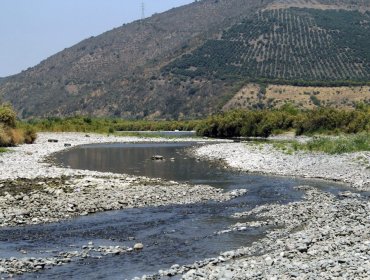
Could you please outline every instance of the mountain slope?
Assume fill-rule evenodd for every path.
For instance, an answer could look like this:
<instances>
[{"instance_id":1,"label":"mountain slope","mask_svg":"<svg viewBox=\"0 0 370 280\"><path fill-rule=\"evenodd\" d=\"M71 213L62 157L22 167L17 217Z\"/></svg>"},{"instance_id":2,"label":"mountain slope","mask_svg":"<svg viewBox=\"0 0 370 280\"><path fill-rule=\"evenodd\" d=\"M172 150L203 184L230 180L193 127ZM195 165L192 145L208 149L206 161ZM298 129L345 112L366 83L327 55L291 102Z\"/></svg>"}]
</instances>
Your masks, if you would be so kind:
<instances>
[{"instance_id":1,"label":"mountain slope","mask_svg":"<svg viewBox=\"0 0 370 280\"><path fill-rule=\"evenodd\" d=\"M108 115L114 114L126 117L137 116L142 116L148 113L142 111L143 99L153 100L149 95L154 91L147 87L148 81L157 74L158 67L180 54L185 50L193 48L201 43L206 39L217 35L220 29L239 21L243 17L254 12L261 7L261 2L272 2L257 0L248 1L242 0L205 0L193 4L171 10L162 14L155 15L142 22L138 21L115 29L94 38L88 39L47 59L35 67L10 78L7 84L0 87L0 94L6 99L11 101L23 117L37 115L41 116L56 115L68 115L78 113L85 114ZM167 108L166 103L171 103L172 97L166 97L160 102L150 103L147 110L153 112ZM167 93L176 90L176 87L164 85L162 81L158 81L156 87L160 91Z\"/></svg>"},{"instance_id":2,"label":"mountain slope","mask_svg":"<svg viewBox=\"0 0 370 280\"><path fill-rule=\"evenodd\" d=\"M165 68L173 73L188 76L204 76L220 78L238 78L292 80L317 81L368 81L370 76L370 17L370 13L361 13L356 11L334 10L325 11L315 9L289 8L260 11L253 18L249 18L227 30L220 39L209 40L199 48L170 64Z\"/></svg>"},{"instance_id":3,"label":"mountain slope","mask_svg":"<svg viewBox=\"0 0 370 280\"><path fill-rule=\"evenodd\" d=\"M370 0L345 0L339 1L317 0L203 0L114 29L99 36L90 38L47 59L35 67L0 82L0 96L11 102L24 118L32 116L58 116L79 114L120 116L127 118L185 118L203 116L218 110L244 84L251 80L269 79L284 82L350 81L368 82L369 78L369 12Z\"/></svg>"}]
</instances>

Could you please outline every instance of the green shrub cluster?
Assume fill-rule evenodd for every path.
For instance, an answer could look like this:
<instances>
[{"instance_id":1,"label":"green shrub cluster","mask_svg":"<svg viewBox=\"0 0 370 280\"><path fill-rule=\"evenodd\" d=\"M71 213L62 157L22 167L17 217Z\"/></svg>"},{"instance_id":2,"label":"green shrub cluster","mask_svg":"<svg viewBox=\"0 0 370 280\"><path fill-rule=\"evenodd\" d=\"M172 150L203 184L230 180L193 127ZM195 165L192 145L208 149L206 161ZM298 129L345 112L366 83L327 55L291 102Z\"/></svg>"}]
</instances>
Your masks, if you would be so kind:
<instances>
[{"instance_id":1,"label":"green shrub cluster","mask_svg":"<svg viewBox=\"0 0 370 280\"><path fill-rule=\"evenodd\" d=\"M113 133L116 131L157 131L170 130L168 131L176 130L187 131L194 130L196 126L201 122L199 121L160 121L138 120L126 120L115 118L97 118L78 116L61 118L36 119L27 121L24 125L30 126L39 131L64 132L70 131L77 132Z\"/></svg>"},{"instance_id":2,"label":"green shrub cluster","mask_svg":"<svg viewBox=\"0 0 370 280\"><path fill-rule=\"evenodd\" d=\"M267 137L272 134L281 131L295 130L296 135L318 133L357 133L363 131L369 131L370 127L370 109L359 109L350 111L328 108L320 108L308 111L299 111L289 105L277 110L263 110L255 111L237 110L210 117L198 125L197 130L197 134L201 136L225 138L234 137Z\"/></svg>"},{"instance_id":3,"label":"green shrub cluster","mask_svg":"<svg viewBox=\"0 0 370 280\"><path fill-rule=\"evenodd\" d=\"M32 143L36 140L36 135L35 131L32 127L28 126L23 127L19 127L18 122L17 124L16 114L11 106L7 104L2 104L0 107L0 147L12 146L25 143Z\"/></svg>"}]
</instances>

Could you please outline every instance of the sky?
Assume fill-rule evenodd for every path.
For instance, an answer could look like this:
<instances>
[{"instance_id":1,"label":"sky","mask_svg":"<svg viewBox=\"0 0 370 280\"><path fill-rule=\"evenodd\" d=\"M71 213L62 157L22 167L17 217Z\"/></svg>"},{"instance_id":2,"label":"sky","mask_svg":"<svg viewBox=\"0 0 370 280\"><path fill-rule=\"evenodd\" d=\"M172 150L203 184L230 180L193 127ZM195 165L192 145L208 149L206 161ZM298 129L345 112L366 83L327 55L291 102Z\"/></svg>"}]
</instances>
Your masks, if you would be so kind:
<instances>
[{"instance_id":1,"label":"sky","mask_svg":"<svg viewBox=\"0 0 370 280\"><path fill-rule=\"evenodd\" d=\"M142 14L142 1L144 2L145 12L145 17L193 2L195 0L0 0L0 77L16 74L30 67L34 66L46 58L87 38L98 35L114 28L141 18Z\"/></svg>"}]
</instances>

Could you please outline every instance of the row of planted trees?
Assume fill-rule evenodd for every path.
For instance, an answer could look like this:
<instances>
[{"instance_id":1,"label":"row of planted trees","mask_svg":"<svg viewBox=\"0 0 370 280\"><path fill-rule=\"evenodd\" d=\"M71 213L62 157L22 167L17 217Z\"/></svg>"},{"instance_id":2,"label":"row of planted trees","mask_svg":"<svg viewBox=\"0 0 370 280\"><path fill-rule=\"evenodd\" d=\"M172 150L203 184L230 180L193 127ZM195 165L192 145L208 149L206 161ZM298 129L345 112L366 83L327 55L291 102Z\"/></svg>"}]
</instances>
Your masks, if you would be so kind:
<instances>
[{"instance_id":1,"label":"row of planted trees","mask_svg":"<svg viewBox=\"0 0 370 280\"><path fill-rule=\"evenodd\" d=\"M10 105L6 104L0 104L0 147L13 146L18 144L29 143L33 143L36 138L36 134L34 129L29 126L19 127L16 116L15 112Z\"/></svg>"}]
</instances>

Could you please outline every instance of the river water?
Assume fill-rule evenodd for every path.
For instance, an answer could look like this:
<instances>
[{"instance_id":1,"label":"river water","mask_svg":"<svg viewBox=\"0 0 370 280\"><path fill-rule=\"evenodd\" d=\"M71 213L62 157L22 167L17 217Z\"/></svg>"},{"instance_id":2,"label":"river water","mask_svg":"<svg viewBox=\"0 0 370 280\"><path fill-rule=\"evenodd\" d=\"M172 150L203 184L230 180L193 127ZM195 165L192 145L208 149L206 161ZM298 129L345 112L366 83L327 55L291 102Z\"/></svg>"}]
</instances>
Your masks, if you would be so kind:
<instances>
[{"instance_id":1,"label":"river water","mask_svg":"<svg viewBox=\"0 0 370 280\"><path fill-rule=\"evenodd\" d=\"M220 235L216 233L238 222L250 221L254 218L235 219L230 217L233 213L249 210L259 205L271 203L286 203L301 199L302 193L294 189L295 186L306 184L334 193L344 189L343 185L329 182L239 173L228 170L206 161L201 161L189 156L185 149L197 143L143 143L139 144L110 144L88 145L71 149L55 156L55 162L71 168L140 175L196 184L207 184L228 191L242 188L247 189L247 195L222 203L210 202L202 204L180 205L113 211L81 217L58 223L22 227L4 228L0 230L0 258L13 256L21 257L20 250L27 250L27 257L52 256L62 251L73 251L91 241L96 245L111 246L130 246L141 241L146 247L141 251L120 255L108 256L98 259L92 257L72 262L68 264L39 272L16 277L16 279L128 279L146 274L152 274L161 269L167 269L174 264L190 264L195 261L210 257L216 257L221 252L246 246L263 237L268 228L264 227L258 229L250 228L244 231L226 233ZM165 161L152 161L151 156L158 154L164 156Z\"/></svg>"}]
</instances>

